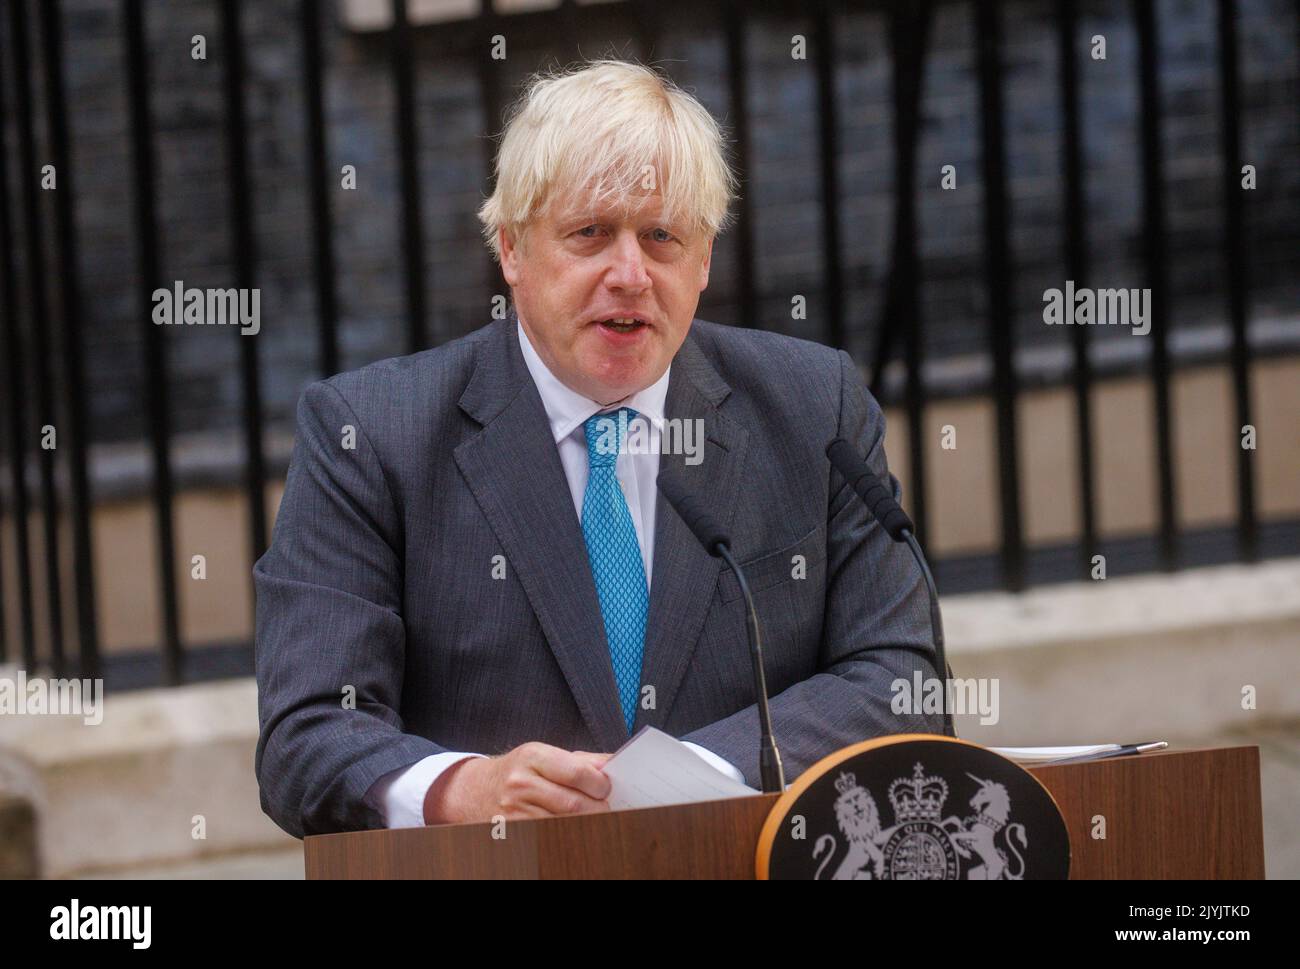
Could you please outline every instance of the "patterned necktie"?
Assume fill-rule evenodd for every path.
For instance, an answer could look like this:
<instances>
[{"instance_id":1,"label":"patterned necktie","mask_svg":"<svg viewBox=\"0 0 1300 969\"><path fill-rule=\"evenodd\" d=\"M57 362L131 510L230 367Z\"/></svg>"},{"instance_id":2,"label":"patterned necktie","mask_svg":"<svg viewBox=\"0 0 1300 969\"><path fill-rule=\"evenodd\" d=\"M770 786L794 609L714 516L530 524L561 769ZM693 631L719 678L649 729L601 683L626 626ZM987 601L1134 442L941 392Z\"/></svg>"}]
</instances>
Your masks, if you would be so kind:
<instances>
[{"instance_id":1,"label":"patterned necktie","mask_svg":"<svg viewBox=\"0 0 1300 969\"><path fill-rule=\"evenodd\" d=\"M633 521L616 474L616 464L628 423L638 414L628 407L613 413L595 414L584 423L589 461L589 476L584 496L581 523L599 601L621 705L629 733L635 718L649 601L644 565Z\"/></svg>"}]
</instances>

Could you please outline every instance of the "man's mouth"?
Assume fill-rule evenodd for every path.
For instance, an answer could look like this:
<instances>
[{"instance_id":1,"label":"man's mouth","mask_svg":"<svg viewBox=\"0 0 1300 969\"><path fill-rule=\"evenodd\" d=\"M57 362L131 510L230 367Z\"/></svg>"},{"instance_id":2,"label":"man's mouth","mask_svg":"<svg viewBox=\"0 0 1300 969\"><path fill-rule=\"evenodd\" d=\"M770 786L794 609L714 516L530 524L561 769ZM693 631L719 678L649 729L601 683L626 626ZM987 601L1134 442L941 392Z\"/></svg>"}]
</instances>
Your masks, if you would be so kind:
<instances>
[{"instance_id":1,"label":"man's mouth","mask_svg":"<svg viewBox=\"0 0 1300 969\"><path fill-rule=\"evenodd\" d=\"M639 318L633 317L623 317L621 318L615 318L598 321L599 325L608 330L618 333L630 333L647 325L649 325Z\"/></svg>"}]
</instances>

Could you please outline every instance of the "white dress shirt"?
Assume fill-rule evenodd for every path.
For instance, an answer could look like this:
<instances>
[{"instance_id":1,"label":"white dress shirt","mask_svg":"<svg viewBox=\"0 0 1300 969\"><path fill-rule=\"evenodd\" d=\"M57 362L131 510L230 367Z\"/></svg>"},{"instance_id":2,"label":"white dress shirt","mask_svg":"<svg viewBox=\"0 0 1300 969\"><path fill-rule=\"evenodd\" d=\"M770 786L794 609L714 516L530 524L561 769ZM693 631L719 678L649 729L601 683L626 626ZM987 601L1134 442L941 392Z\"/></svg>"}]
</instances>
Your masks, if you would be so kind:
<instances>
[{"instance_id":1,"label":"white dress shirt","mask_svg":"<svg viewBox=\"0 0 1300 969\"><path fill-rule=\"evenodd\" d=\"M523 357L541 397L579 521L588 478L588 451L583 424L596 413L629 407L649 423L649 447L632 452L624 451L617 456L616 475L631 515L641 551L648 588L652 576L660 437L671 365L657 382L615 404L603 406L570 389L550 371L531 344L521 324L516 324ZM423 826L423 804L428 790L444 771L467 758L485 755L463 752L442 752L380 777L367 792L366 801L382 814L388 828ZM687 743L705 761L743 784L743 774L726 760L700 746Z\"/></svg>"}]
</instances>

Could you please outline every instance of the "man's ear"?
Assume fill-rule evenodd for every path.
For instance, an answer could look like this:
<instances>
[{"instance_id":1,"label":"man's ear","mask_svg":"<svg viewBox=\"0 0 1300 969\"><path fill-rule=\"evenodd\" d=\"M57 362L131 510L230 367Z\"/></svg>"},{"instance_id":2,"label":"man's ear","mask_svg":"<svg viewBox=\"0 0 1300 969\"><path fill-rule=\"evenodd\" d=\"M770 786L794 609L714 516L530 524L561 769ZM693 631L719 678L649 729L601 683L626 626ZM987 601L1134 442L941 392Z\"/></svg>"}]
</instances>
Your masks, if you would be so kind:
<instances>
[{"instance_id":1,"label":"man's ear","mask_svg":"<svg viewBox=\"0 0 1300 969\"><path fill-rule=\"evenodd\" d=\"M700 284L699 288L701 292L708 286L711 263L711 254L714 240L711 236L707 241L700 273Z\"/></svg>"},{"instance_id":2,"label":"man's ear","mask_svg":"<svg viewBox=\"0 0 1300 969\"><path fill-rule=\"evenodd\" d=\"M509 285L513 286L517 284L520 273L519 268L520 251L515 241L511 239L509 234L504 226L498 228L497 237L498 249L504 278Z\"/></svg>"}]
</instances>

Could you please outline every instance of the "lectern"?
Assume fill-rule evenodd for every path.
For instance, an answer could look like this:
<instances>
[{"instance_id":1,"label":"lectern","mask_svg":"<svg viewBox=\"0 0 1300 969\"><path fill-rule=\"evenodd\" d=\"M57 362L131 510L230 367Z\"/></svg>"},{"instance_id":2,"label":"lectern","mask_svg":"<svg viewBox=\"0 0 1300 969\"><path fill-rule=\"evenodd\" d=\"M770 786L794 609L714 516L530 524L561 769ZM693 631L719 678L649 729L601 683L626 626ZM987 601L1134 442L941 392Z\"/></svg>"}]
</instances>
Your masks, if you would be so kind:
<instances>
[{"instance_id":1,"label":"lectern","mask_svg":"<svg viewBox=\"0 0 1300 969\"><path fill-rule=\"evenodd\" d=\"M306 875L309 879L511 878L524 879L620 878L753 879L759 833L778 795L773 794L705 803L511 822L502 829L483 823L309 836L304 843ZM1059 805L1069 833L1072 879L1260 879L1264 871L1258 747L1241 747L1174 751L1031 768Z\"/></svg>"}]
</instances>

